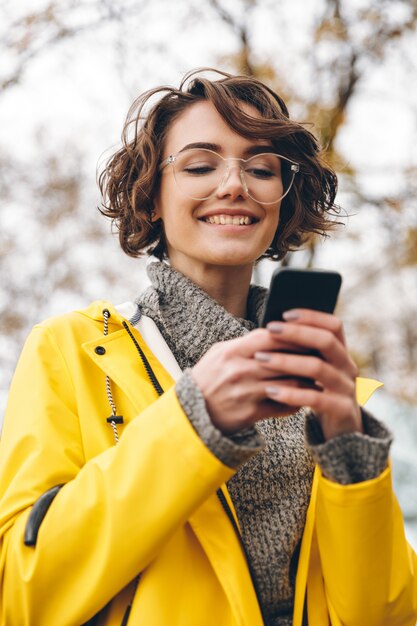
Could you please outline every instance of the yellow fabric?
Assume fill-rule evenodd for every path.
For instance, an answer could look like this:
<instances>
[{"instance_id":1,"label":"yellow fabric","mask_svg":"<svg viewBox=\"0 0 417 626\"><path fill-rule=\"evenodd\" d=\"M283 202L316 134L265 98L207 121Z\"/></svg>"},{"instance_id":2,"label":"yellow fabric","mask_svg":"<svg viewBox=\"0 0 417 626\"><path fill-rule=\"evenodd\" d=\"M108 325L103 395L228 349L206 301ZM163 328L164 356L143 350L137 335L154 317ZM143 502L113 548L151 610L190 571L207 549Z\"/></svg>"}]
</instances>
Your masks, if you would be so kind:
<instances>
[{"instance_id":1,"label":"yellow fabric","mask_svg":"<svg viewBox=\"0 0 417 626\"><path fill-rule=\"evenodd\" d=\"M99 624L119 626L132 590L128 583L142 571L128 626L262 626L261 615L239 541L214 492L233 475L201 442L178 403L171 378L144 343L138 332L132 330L166 392L159 398L151 385L133 343L122 326L122 319L110 304L97 301L88 310L54 318L34 328L24 348L11 388L0 448L0 626L79 626L106 604ZM320 600L320 614L332 611L336 625L412 624L416 614L415 557L404 539L401 516L392 492L389 469L376 480L347 487L330 483L316 472L301 552L294 623L299 626L307 579ZM64 483L41 524L35 548L23 545L24 528L32 505L49 487ZM119 445L114 446L112 429L105 420L111 412L105 391L105 374L111 377L114 402L124 418ZM103 307L110 309L109 336L103 338ZM309 626L321 626L312 613ZM106 350L101 356L94 351L99 344Z\"/></svg>"},{"instance_id":2,"label":"yellow fabric","mask_svg":"<svg viewBox=\"0 0 417 626\"><path fill-rule=\"evenodd\" d=\"M307 601L309 626L400 626L417 626L417 556L405 540L402 516L392 488L390 466L376 479L352 485L342 486L323 477L320 468L316 466L311 495L302 542L296 581L296 595L292 626L301 626L305 595ZM356 392L358 402L363 405L383 383L372 379L358 378ZM378 524L381 532L375 532Z\"/></svg>"},{"instance_id":3,"label":"yellow fabric","mask_svg":"<svg viewBox=\"0 0 417 626\"><path fill-rule=\"evenodd\" d=\"M357 401L360 405L364 405L375 391L383 385L383 383L375 380L361 377L356 379L356 395Z\"/></svg>"}]
</instances>

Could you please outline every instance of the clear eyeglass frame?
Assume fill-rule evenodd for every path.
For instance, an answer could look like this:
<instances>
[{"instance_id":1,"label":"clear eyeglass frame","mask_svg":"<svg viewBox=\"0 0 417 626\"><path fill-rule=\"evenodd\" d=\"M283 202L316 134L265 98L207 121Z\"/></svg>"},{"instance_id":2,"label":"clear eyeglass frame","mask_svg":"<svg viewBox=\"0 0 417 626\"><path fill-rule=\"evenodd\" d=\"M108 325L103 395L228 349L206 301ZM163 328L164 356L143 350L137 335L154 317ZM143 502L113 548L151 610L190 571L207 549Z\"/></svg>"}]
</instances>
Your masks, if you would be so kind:
<instances>
[{"instance_id":1,"label":"clear eyeglass frame","mask_svg":"<svg viewBox=\"0 0 417 626\"><path fill-rule=\"evenodd\" d=\"M216 195L219 188L224 185L228 178L230 173L229 162L240 162L240 177L244 191L251 199L260 204L267 205L275 204L283 199L288 194L292 187L296 175L300 170L300 164L278 153L267 152L254 155L246 159L235 157L230 157L226 158L214 151L206 148L191 148L169 156L161 162L158 169L161 171L168 165L172 166L175 181L180 191L187 197L194 200L206 200ZM175 164L179 156L189 151L203 151L214 155L225 162L227 166L225 174L209 196L199 197L192 196L183 190L177 180L175 168ZM288 184L288 187L282 195L276 199L270 202L261 201L251 195L245 177L244 166L253 159L267 154L276 156L289 164L289 170L291 178Z\"/></svg>"}]
</instances>

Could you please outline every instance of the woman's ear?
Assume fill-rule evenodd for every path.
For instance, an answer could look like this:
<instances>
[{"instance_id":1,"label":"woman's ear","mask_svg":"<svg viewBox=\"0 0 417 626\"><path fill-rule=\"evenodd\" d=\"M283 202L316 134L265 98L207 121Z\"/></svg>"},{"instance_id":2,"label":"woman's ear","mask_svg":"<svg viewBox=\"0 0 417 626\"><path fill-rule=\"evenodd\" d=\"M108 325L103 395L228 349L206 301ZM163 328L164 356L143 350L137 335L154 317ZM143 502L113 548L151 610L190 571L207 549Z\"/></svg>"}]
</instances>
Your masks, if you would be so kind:
<instances>
[{"instance_id":1,"label":"woman's ear","mask_svg":"<svg viewBox=\"0 0 417 626\"><path fill-rule=\"evenodd\" d=\"M157 222L160 218L161 220L161 205L159 201L159 188L154 195L155 196L151 199L153 200L151 212L151 222Z\"/></svg>"},{"instance_id":2,"label":"woman's ear","mask_svg":"<svg viewBox=\"0 0 417 626\"><path fill-rule=\"evenodd\" d=\"M155 197L153 206L151 210L151 222L155 222L159 220L161 217L160 207L158 198L156 198Z\"/></svg>"}]
</instances>

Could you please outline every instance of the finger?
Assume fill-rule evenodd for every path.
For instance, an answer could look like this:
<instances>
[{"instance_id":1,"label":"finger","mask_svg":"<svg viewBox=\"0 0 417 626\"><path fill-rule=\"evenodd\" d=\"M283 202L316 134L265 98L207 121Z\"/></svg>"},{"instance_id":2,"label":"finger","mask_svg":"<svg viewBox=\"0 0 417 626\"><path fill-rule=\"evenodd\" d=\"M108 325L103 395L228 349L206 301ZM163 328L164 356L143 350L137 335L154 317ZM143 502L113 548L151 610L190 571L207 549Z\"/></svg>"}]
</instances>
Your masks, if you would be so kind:
<instances>
[{"instance_id":1,"label":"finger","mask_svg":"<svg viewBox=\"0 0 417 626\"><path fill-rule=\"evenodd\" d=\"M312 390L290 389L283 386L275 385L266 390L267 395L276 399L276 401L287 405L299 406L299 401L303 402L303 406L310 407L314 412L322 428L324 436L326 440L345 433L358 432L363 432L363 427L361 413L359 405L354 400L341 395L325 392L319 393Z\"/></svg>"},{"instance_id":2,"label":"finger","mask_svg":"<svg viewBox=\"0 0 417 626\"><path fill-rule=\"evenodd\" d=\"M342 321L333 314L326 313L310 309L293 309L286 311L283 315L284 319L293 323L300 324L326 329L333 333L344 345L346 344L345 335Z\"/></svg>"},{"instance_id":3,"label":"finger","mask_svg":"<svg viewBox=\"0 0 417 626\"><path fill-rule=\"evenodd\" d=\"M264 419L276 418L288 416L294 414L300 407L295 408L282 402L271 400L273 399L265 399L259 403L259 407L256 412L256 415L253 421L255 422Z\"/></svg>"},{"instance_id":4,"label":"finger","mask_svg":"<svg viewBox=\"0 0 417 626\"><path fill-rule=\"evenodd\" d=\"M321 387L335 392L353 396L355 395L355 381L342 370L331 365L322 359L317 357L309 356L302 356L295 354L284 354L280 352L258 352L254 355L256 360L262 364L263 371L268 370L275 372L282 380L282 375L300 377L304 379L311 379L319 383Z\"/></svg>"},{"instance_id":5,"label":"finger","mask_svg":"<svg viewBox=\"0 0 417 626\"><path fill-rule=\"evenodd\" d=\"M229 363L228 371L220 382L216 376L215 384L220 383L223 388L225 384L232 384L235 392L240 384L247 392L250 388L259 381L278 380L285 380L289 386L301 386L322 389L324 385L310 377L304 377L301 373L289 374L283 368L280 372L279 364L275 364L272 368L265 360L269 360L269 355L274 353L260 353L261 357L250 359L236 358ZM258 393L259 398L263 397L263 387L260 387Z\"/></svg>"},{"instance_id":6,"label":"finger","mask_svg":"<svg viewBox=\"0 0 417 626\"><path fill-rule=\"evenodd\" d=\"M248 383L235 385L228 390L220 397L215 398L211 397L206 397L206 405L212 421L223 432L235 432L239 429L249 427L261 419L292 414L294 411L294 407L283 404L265 396L265 381L248 381Z\"/></svg>"},{"instance_id":7,"label":"finger","mask_svg":"<svg viewBox=\"0 0 417 626\"><path fill-rule=\"evenodd\" d=\"M276 333L272 333L266 329L257 329L252 331L245 336L215 344L209 352L215 353L216 357L224 360L228 360L237 357L250 358L252 359L256 351L286 350L287 351L304 351L303 347L285 340ZM309 350L306 347L305 351Z\"/></svg>"},{"instance_id":8,"label":"finger","mask_svg":"<svg viewBox=\"0 0 417 626\"><path fill-rule=\"evenodd\" d=\"M287 322L271 322L266 329L273 334L279 336L283 341L292 343L301 347L313 349L319 352L322 357L330 363L346 372L350 377L357 377L357 369L355 364L348 354L346 348L336 337L332 332L318 327L314 328L309 326L299 325Z\"/></svg>"},{"instance_id":9,"label":"finger","mask_svg":"<svg viewBox=\"0 0 417 626\"><path fill-rule=\"evenodd\" d=\"M263 384L259 389L258 393L262 395L262 399L258 403L256 410L254 413L253 423L262 419L267 419L275 417L282 417L294 414L298 410L302 408L302 404L298 406L294 405L289 405L277 398L269 397L265 397L265 385Z\"/></svg>"},{"instance_id":10,"label":"finger","mask_svg":"<svg viewBox=\"0 0 417 626\"><path fill-rule=\"evenodd\" d=\"M289 406L308 406L318 415L330 416L334 422L347 423L351 423L357 421L357 408L356 403L353 399L343 395L330 392L322 392L312 389L294 388L279 384L265 386L265 393L268 398L275 399L275 401Z\"/></svg>"}]
</instances>

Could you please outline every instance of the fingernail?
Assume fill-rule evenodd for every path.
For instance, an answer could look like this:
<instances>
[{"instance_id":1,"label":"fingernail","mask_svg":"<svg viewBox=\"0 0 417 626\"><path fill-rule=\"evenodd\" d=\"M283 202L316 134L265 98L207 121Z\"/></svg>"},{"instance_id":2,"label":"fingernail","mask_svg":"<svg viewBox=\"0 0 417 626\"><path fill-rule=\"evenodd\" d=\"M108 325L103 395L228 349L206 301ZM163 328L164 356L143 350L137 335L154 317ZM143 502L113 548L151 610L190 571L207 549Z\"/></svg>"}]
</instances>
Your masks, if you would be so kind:
<instances>
[{"instance_id":1,"label":"fingernail","mask_svg":"<svg viewBox=\"0 0 417 626\"><path fill-rule=\"evenodd\" d=\"M259 361L265 361L263 362L270 361L271 357L269 353L261 352L256 352L254 356L255 359Z\"/></svg>"},{"instance_id":2,"label":"fingernail","mask_svg":"<svg viewBox=\"0 0 417 626\"><path fill-rule=\"evenodd\" d=\"M280 395L280 391L279 387L275 386L267 386L265 390L268 395L278 396Z\"/></svg>"},{"instance_id":3,"label":"fingernail","mask_svg":"<svg viewBox=\"0 0 417 626\"><path fill-rule=\"evenodd\" d=\"M272 332L275 333L280 333L282 332L284 328L284 324L280 322L272 322L268 324L267 325L267 329Z\"/></svg>"},{"instance_id":4,"label":"fingernail","mask_svg":"<svg viewBox=\"0 0 417 626\"><path fill-rule=\"evenodd\" d=\"M285 311L283 314L283 318L286 320L295 320L300 318L300 315L298 311L296 310L288 310L290 311Z\"/></svg>"}]
</instances>

